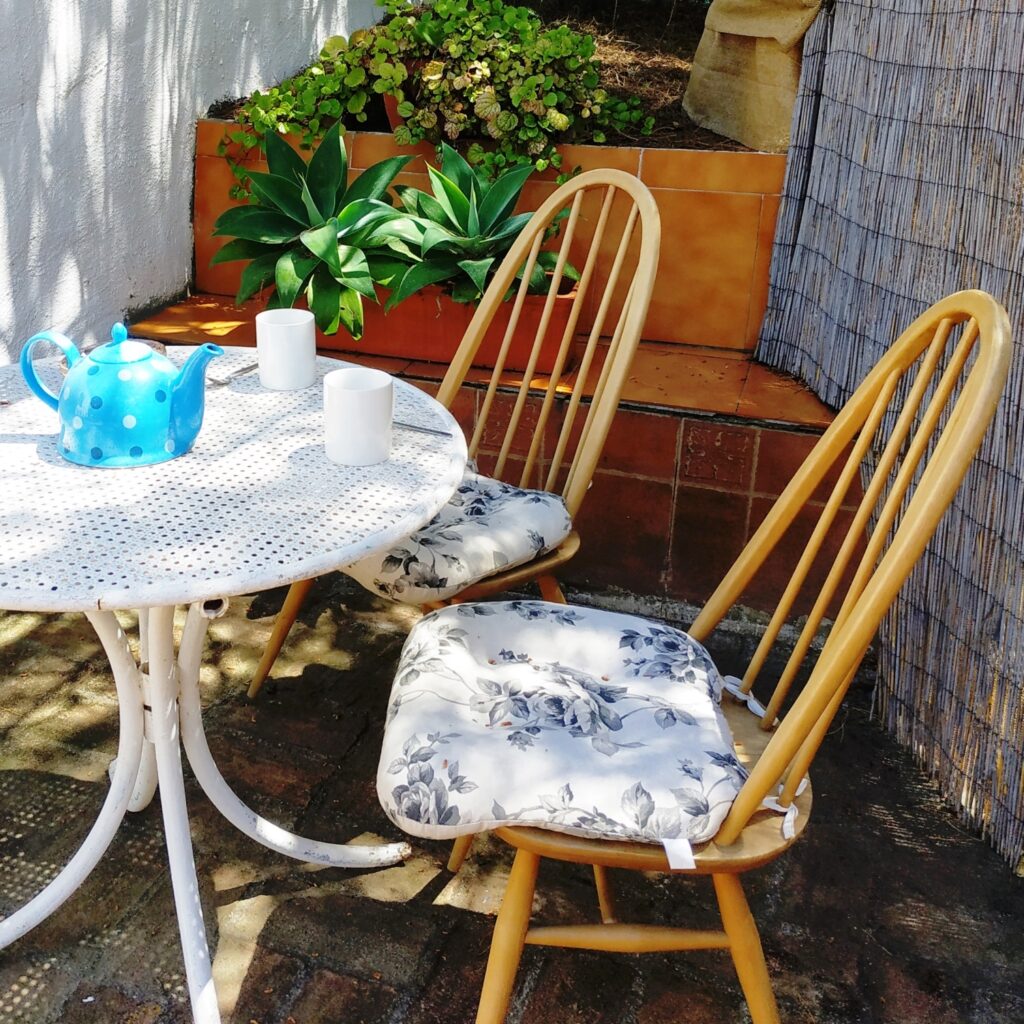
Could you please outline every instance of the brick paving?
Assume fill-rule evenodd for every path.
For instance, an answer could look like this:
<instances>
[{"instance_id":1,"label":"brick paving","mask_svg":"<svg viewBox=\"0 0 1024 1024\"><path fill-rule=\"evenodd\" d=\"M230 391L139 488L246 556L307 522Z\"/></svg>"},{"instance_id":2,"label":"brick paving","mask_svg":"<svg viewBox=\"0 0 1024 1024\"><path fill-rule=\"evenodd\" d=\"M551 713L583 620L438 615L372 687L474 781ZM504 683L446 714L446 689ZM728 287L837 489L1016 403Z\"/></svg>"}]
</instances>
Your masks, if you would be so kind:
<instances>
[{"instance_id":1,"label":"brick paving","mask_svg":"<svg viewBox=\"0 0 1024 1024\"><path fill-rule=\"evenodd\" d=\"M815 766L815 816L802 842L775 864L746 878L784 1020L796 1024L1017 1024L1024 1019L1024 882L940 805L929 783L868 717L869 689L857 689ZM225 1021L237 1024L462 1024L473 1019L493 919L511 860L498 841L481 840L458 876L444 871L447 845L415 840L413 857L403 866L364 872L305 867L255 845L227 824L186 777L198 872ZM358 843L398 837L378 808L373 783L387 693L398 652L415 613L378 602L337 576L320 581L261 699L251 704L243 695L282 593L235 600L227 617L212 623L203 686L209 743L226 779L260 813L317 838ZM83 618L0 614L0 915L38 890L77 848L106 792L106 767L116 748L116 704L101 649ZM129 817L86 886L43 925L0 954L0 1024L175 1024L190 1021L157 804ZM634 957L527 948L508 1020L514 1024L670 1024L737 1024L750 1020L726 954L712 952ZM622 901L641 921L711 923L709 883L617 873ZM596 902L587 872L567 864L543 867L536 916L548 920L596 918ZM750 642L735 638L715 651L724 669L734 669Z\"/></svg>"}]
</instances>

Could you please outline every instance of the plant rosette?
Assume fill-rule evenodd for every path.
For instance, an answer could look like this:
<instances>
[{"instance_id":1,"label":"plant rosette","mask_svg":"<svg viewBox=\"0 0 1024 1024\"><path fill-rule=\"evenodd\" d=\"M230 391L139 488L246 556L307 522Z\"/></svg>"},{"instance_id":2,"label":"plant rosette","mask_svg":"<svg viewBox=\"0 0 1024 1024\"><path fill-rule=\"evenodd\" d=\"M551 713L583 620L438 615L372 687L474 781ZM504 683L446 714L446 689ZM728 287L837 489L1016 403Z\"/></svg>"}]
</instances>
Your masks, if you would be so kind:
<instances>
[{"instance_id":1,"label":"plant rosette","mask_svg":"<svg viewBox=\"0 0 1024 1024\"><path fill-rule=\"evenodd\" d=\"M266 135L265 146L269 173L250 172L249 180L254 202L227 210L215 220L213 235L232 238L213 256L212 264L246 259L236 300L239 305L269 285L274 289L267 308L291 307L304 295L322 333L333 334L342 326L357 341L363 333L363 298L377 302L375 283L390 284L415 264L423 229L413 218L387 202L390 183L412 157L402 156L386 159L365 170L349 185L347 181L348 164L339 124L332 126L307 164L276 132Z\"/></svg>"}]
</instances>

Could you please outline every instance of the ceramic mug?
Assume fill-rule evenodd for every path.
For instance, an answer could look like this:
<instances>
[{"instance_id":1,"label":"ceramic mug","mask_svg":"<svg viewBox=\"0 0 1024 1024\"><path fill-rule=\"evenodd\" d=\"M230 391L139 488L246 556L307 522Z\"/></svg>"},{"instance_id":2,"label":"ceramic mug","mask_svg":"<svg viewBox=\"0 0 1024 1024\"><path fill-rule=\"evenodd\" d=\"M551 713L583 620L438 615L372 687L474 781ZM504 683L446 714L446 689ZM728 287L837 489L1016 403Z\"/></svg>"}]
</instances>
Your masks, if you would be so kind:
<instances>
[{"instance_id":1,"label":"ceramic mug","mask_svg":"<svg viewBox=\"0 0 1024 1024\"><path fill-rule=\"evenodd\" d=\"M384 462L390 455L394 393L393 378L383 371L361 367L348 367L329 372L324 378L325 451L330 460L341 465L364 466Z\"/></svg>"},{"instance_id":2,"label":"ceramic mug","mask_svg":"<svg viewBox=\"0 0 1024 1024\"><path fill-rule=\"evenodd\" d=\"M307 310L288 308L262 311L255 317L260 384L266 389L280 391L300 390L312 386L316 379L316 347L314 314Z\"/></svg>"}]
</instances>

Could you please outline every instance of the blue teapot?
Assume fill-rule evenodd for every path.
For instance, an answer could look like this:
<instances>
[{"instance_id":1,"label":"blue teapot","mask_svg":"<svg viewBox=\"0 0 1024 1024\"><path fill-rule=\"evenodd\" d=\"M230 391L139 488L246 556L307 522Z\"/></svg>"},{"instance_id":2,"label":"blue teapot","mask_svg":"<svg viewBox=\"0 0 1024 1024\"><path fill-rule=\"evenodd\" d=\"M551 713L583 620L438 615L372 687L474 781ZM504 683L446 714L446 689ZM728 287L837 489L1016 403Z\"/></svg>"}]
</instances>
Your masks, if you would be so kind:
<instances>
[{"instance_id":1,"label":"blue teapot","mask_svg":"<svg viewBox=\"0 0 1024 1024\"><path fill-rule=\"evenodd\" d=\"M171 361L142 342L129 339L123 323L113 326L110 341L83 355L69 338L47 330L28 340L20 355L20 366L26 382L35 395L58 412L60 422L57 448L62 456L75 464L104 467L124 467L160 463L189 452L201 427L204 412L205 370L211 358L223 354L222 347L206 343L195 350L180 371ZM68 371L58 396L53 394L39 381L30 357L35 344L45 340L57 345L67 357Z\"/></svg>"}]
</instances>

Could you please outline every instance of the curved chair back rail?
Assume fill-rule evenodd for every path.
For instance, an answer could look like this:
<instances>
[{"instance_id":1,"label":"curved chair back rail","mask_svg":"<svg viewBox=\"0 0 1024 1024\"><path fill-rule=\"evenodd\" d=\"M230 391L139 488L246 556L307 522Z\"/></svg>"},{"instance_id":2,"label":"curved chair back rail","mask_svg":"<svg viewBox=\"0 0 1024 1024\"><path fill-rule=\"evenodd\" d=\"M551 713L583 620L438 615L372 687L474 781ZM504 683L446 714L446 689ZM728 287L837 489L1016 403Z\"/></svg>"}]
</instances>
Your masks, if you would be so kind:
<instances>
[{"instance_id":1,"label":"curved chair back rail","mask_svg":"<svg viewBox=\"0 0 1024 1024\"><path fill-rule=\"evenodd\" d=\"M761 728L772 729L826 612L847 577L853 573L835 621L809 679L781 721L716 838L720 846L734 842L766 796L782 784L781 804L790 804L888 608L926 546L965 475L994 413L1009 367L1011 346L1007 312L989 294L964 290L936 303L907 328L856 390L805 461L691 627L691 636L705 639L736 600L828 475L838 473L813 531L743 679L741 689L749 693L762 668L854 481L862 475L865 490L790 658L769 699Z\"/></svg>"}]
</instances>

